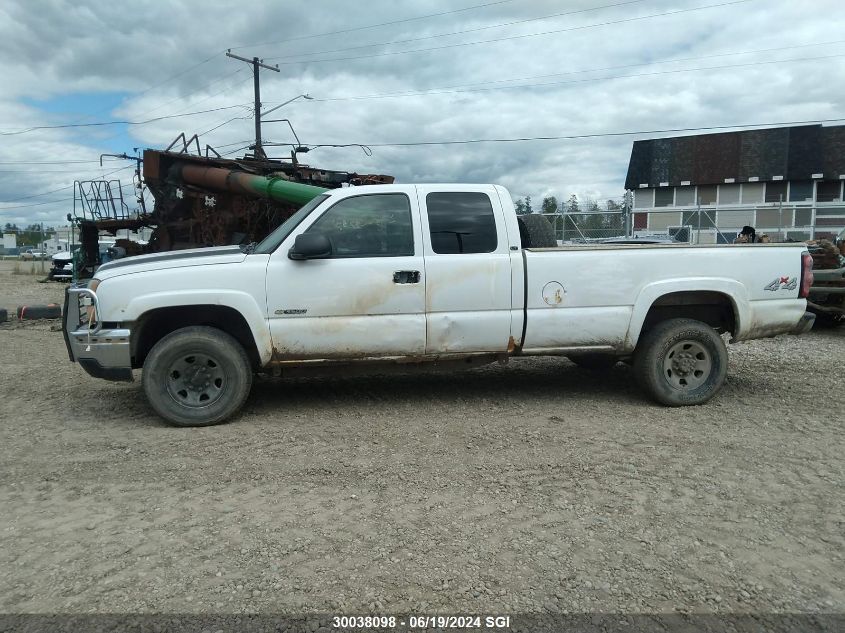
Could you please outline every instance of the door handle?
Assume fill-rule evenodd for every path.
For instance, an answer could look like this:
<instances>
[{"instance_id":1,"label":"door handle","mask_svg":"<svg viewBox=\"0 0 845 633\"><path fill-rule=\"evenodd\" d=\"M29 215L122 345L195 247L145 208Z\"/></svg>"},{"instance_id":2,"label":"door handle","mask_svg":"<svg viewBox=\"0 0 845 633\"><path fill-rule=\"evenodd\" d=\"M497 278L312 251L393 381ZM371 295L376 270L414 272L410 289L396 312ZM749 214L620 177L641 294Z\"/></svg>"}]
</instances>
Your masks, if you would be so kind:
<instances>
[{"instance_id":1,"label":"door handle","mask_svg":"<svg viewBox=\"0 0 845 633\"><path fill-rule=\"evenodd\" d=\"M402 270L404 271L395 271L393 274L393 282L397 284L415 284L420 282L420 271Z\"/></svg>"}]
</instances>

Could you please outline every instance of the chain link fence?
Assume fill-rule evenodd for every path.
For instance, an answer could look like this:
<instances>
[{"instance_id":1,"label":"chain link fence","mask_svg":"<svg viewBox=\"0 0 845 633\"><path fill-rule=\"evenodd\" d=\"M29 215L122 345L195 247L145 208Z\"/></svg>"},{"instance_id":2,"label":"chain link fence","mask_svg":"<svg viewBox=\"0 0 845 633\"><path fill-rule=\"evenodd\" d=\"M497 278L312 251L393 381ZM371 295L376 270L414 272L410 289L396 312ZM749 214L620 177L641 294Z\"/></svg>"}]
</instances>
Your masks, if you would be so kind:
<instances>
[{"instance_id":1,"label":"chain link fence","mask_svg":"<svg viewBox=\"0 0 845 633\"><path fill-rule=\"evenodd\" d=\"M584 243L608 239L626 237L626 214L622 211L607 211L605 212L563 213L547 213L541 214L549 221L553 228L558 241L564 243Z\"/></svg>"},{"instance_id":2,"label":"chain link fence","mask_svg":"<svg viewBox=\"0 0 845 633\"><path fill-rule=\"evenodd\" d=\"M798 242L822 239L833 239L845 226L845 206L829 205L816 205L773 204L775 205L674 208L643 211L633 210L632 235L641 236L647 234L669 234L680 231L689 234L689 241L696 244L733 244L743 227L753 227L758 240L773 242Z\"/></svg>"}]
</instances>

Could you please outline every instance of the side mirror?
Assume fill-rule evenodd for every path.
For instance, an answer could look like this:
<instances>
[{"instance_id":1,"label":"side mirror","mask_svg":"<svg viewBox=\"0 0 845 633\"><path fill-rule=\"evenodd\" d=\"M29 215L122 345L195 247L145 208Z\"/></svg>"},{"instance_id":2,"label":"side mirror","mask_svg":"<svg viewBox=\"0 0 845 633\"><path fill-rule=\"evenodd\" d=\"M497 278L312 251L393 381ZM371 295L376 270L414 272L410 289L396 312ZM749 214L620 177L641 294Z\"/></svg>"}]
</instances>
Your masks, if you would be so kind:
<instances>
[{"instance_id":1,"label":"side mirror","mask_svg":"<svg viewBox=\"0 0 845 633\"><path fill-rule=\"evenodd\" d=\"M320 233L303 233L296 237L294 245L288 253L288 257L293 260L301 260L327 258L331 257L332 253L332 248L331 243L325 235Z\"/></svg>"}]
</instances>

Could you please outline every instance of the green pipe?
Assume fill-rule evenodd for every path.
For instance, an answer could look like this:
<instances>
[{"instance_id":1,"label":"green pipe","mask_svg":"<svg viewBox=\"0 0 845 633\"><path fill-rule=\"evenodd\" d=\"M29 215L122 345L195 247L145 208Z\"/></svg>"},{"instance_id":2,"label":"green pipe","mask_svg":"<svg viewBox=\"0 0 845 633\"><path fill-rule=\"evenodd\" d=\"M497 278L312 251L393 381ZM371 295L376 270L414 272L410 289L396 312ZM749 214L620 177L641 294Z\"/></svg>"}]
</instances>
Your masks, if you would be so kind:
<instances>
[{"instance_id":1,"label":"green pipe","mask_svg":"<svg viewBox=\"0 0 845 633\"><path fill-rule=\"evenodd\" d=\"M260 176L243 172L214 167L205 167L190 165L183 165L178 170L178 175L184 182L205 188L223 191L228 191L285 202L297 206L302 206L314 198L328 191L326 188L295 182L276 176Z\"/></svg>"},{"instance_id":2,"label":"green pipe","mask_svg":"<svg viewBox=\"0 0 845 633\"><path fill-rule=\"evenodd\" d=\"M325 188L294 182L280 178L268 177L251 177L248 186L260 196L276 200L288 202L301 206L329 190Z\"/></svg>"}]
</instances>

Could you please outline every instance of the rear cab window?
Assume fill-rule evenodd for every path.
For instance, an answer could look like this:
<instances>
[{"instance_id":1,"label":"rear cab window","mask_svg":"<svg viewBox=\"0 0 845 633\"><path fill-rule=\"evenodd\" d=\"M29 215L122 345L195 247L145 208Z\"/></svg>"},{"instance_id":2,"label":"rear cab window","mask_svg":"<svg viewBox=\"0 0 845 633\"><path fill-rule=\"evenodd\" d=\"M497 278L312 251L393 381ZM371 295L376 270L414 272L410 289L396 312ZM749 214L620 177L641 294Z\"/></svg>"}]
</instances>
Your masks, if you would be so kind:
<instances>
[{"instance_id":1,"label":"rear cab window","mask_svg":"<svg viewBox=\"0 0 845 633\"><path fill-rule=\"evenodd\" d=\"M497 227L492 204L488 194L480 192L431 192L426 195L426 205L432 249L435 254L454 254L491 253L497 250L498 244Z\"/></svg>"}]
</instances>

